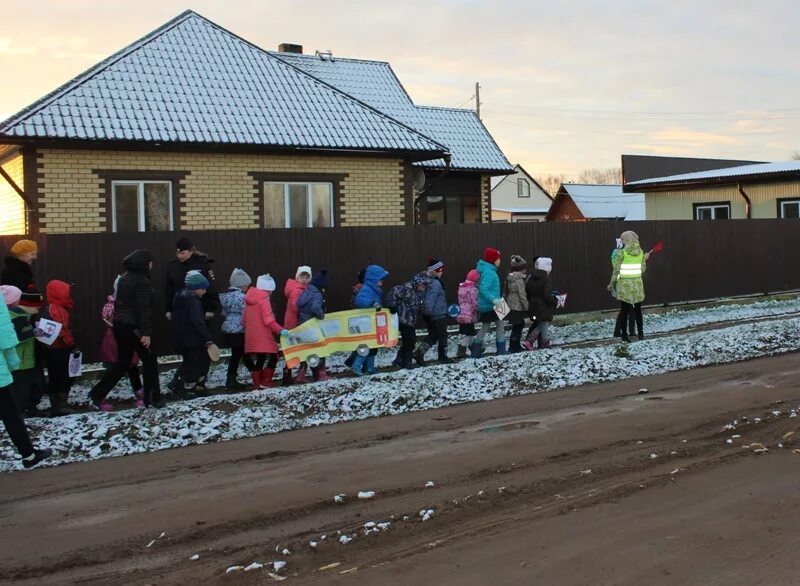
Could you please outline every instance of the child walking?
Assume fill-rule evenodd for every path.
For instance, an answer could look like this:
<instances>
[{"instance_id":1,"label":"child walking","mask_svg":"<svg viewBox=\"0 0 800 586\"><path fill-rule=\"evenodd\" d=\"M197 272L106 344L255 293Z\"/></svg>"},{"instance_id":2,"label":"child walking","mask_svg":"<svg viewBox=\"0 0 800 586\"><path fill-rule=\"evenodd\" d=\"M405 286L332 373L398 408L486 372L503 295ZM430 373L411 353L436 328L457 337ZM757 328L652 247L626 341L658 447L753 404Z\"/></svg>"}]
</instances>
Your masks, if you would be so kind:
<instances>
[{"instance_id":1,"label":"child walking","mask_svg":"<svg viewBox=\"0 0 800 586\"><path fill-rule=\"evenodd\" d=\"M23 465L26 469L35 467L53 453L48 449L35 449L11 389L13 382L11 371L19 367L19 359L16 350L19 341L16 335L8 312L3 310L0 314L0 417L8 434L21 456ZM8 292L8 286L3 285L0 289L4 298L8 296L16 296L16 292ZM21 297L21 289L14 287L18 291Z\"/></svg>"},{"instance_id":2,"label":"child walking","mask_svg":"<svg viewBox=\"0 0 800 586\"><path fill-rule=\"evenodd\" d=\"M556 298L552 293L553 289L550 277L552 269L552 259L545 257L538 257L534 263L534 268L527 285L527 292L530 310L534 321L523 344L525 350L532 350L538 338L539 349L550 347L550 339L549 332L555 309L558 303Z\"/></svg>"},{"instance_id":3,"label":"child walking","mask_svg":"<svg viewBox=\"0 0 800 586\"><path fill-rule=\"evenodd\" d=\"M120 277L119 275L115 280L113 287L113 294L108 296L106 302L101 311L101 318L106 326L100 350L100 358L106 368L116 363L118 356L118 347L113 331L113 325L115 309L115 305ZM127 373L130 383L135 395L135 404L137 408L144 408L144 390L138 366L139 362L138 354L133 354ZM102 411L109 412L113 410L113 405L104 399L98 404Z\"/></svg>"},{"instance_id":4,"label":"child walking","mask_svg":"<svg viewBox=\"0 0 800 586\"><path fill-rule=\"evenodd\" d=\"M45 306L42 316L59 323L62 327L55 341L46 350L46 361L49 379L48 393L50 397L52 414L56 416L69 414L73 412L67 404L72 382L69 373L69 362L71 356L81 354L70 329L70 311L74 306L74 302L71 297L71 286L65 282L58 280L51 280L46 287L46 297L49 304Z\"/></svg>"},{"instance_id":5,"label":"child walking","mask_svg":"<svg viewBox=\"0 0 800 586\"><path fill-rule=\"evenodd\" d=\"M329 287L328 274L327 269L323 269L315 275L297 301L298 315L298 326L313 318L323 320L325 315L325 295ZM328 381L329 377L326 368L325 358L322 358L317 366L311 368L313 380L318 381ZM301 363L295 382L304 383L307 367L306 363Z\"/></svg>"},{"instance_id":6,"label":"child walking","mask_svg":"<svg viewBox=\"0 0 800 586\"><path fill-rule=\"evenodd\" d=\"M498 268L501 263L501 254L499 250L491 248L486 248L481 259L478 261L476 269L480 276L478 287L478 309L481 328L470 347L471 355L476 358L481 357L483 353L483 342L493 323L496 324L496 345L497 355L506 355L505 332L505 321L500 319L495 311L495 307L499 306L502 302L500 280L498 273Z\"/></svg>"},{"instance_id":7,"label":"child walking","mask_svg":"<svg viewBox=\"0 0 800 586\"><path fill-rule=\"evenodd\" d=\"M427 270L424 274L429 280L429 285L424 295L422 313L427 326L428 333L425 340L421 342L413 355L414 360L421 366L425 366L424 356L427 350L434 344L438 344L438 359L440 364L445 364L453 362L447 357L447 308L446 295L441 280L444 268L444 263L437 259L429 258Z\"/></svg>"},{"instance_id":8,"label":"child walking","mask_svg":"<svg viewBox=\"0 0 800 586\"><path fill-rule=\"evenodd\" d=\"M460 312L456 319L459 324L459 330L460 338L457 353L457 358L465 358L467 354L467 350L472 344L477 332L475 326L478 319L477 305L478 297L478 292L477 285L481 276L474 268L466 276L466 280L459 284L458 293L458 303L460 308Z\"/></svg>"},{"instance_id":9,"label":"child walking","mask_svg":"<svg viewBox=\"0 0 800 586\"><path fill-rule=\"evenodd\" d=\"M413 369L414 349L416 342L416 327L424 300L425 295L430 286L433 279L425 273L418 273L410 281L393 287L387 296L386 304L398 315L399 329L401 343L395 363L403 369Z\"/></svg>"},{"instance_id":10,"label":"child walking","mask_svg":"<svg viewBox=\"0 0 800 586\"><path fill-rule=\"evenodd\" d=\"M249 355L245 354L244 314L245 306L245 295L252 283L251 277L243 269L235 268L229 278L230 288L219 296L222 310L223 322L221 329L225 337L225 344L231 348L231 355L229 360L226 381L226 390L231 391L241 391L248 387L238 381L237 376L240 363L243 363L249 372L254 371L254 364Z\"/></svg>"},{"instance_id":11,"label":"child walking","mask_svg":"<svg viewBox=\"0 0 800 586\"><path fill-rule=\"evenodd\" d=\"M275 338L276 333L282 336L288 335L288 330L284 329L276 320L270 302L270 295L276 288L275 280L268 274L257 277L256 286L249 288L245 296L244 324L245 334L245 352L250 355L254 364L252 372L254 390L276 387L273 378L277 361L279 348Z\"/></svg>"},{"instance_id":12,"label":"child walking","mask_svg":"<svg viewBox=\"0 0 800 586\"><path fill-rule=\"evenodd\" d=\"M529 303L526 291L526 284L527 276L526 271L527 265L525 259L519 255L512 255L510 262L511 271L506 280L506 293L505 298L510 310L507 320L512 326L509 342L509 351L513 353L519 352L523 349L521 344L525 318L529 309Z\"/></svg>"},{"instance_id":13,"label":"child walking","mask_svg":"<svg viewBox=\"0 0 800 586\"><path fill-rule=\"evenodd\" d=\"M379 308L382 303L383 292L381 287L383 281L389 274L384 268L378 265L369 265L365 271L364 283L356 295L354 301L354 305L356 309ZM378 371L375 366L375 357L377 354L377 349L370 349L368 356L363 356L359 355L354 359L352 369L355 374L359 376L364 374L363 366L366 366L366 374L374 374Z\"/></svg>"},{"instance_id":14,"label":"child walking","mask_svg":"<svg viewBox=\"0 0 800 586\"><path fill-rule=\"evenodd\" d=\"M10 318L19 342L15 349L19 360L19 366L11 369L14 383L12 393L23 416L35 416L37 406L45 390L44 381L41 372L36 366L35 349L35 334L29 313L20 307L22 293L20 289L14 286L2 286L2 290L4 301L8 309Z\"/></svg>"},{"instance_id":15,"label":"child walking","mask_svg":"<svg viewBox=\"0 0 800 586\"><path fill-rule=\"evenodd\" d=\"M214 345L205 317L205 312L201 299L206 293L210 285L208 279L199 271L192 270L186 273L185 288L176 294L172 306L172 331L174 347L181 355L183 360L181 368L183 398L191 398L195 396L196 387L203 384L211 362L208 352L209 348Z\"/></svg>"}]
</instances>

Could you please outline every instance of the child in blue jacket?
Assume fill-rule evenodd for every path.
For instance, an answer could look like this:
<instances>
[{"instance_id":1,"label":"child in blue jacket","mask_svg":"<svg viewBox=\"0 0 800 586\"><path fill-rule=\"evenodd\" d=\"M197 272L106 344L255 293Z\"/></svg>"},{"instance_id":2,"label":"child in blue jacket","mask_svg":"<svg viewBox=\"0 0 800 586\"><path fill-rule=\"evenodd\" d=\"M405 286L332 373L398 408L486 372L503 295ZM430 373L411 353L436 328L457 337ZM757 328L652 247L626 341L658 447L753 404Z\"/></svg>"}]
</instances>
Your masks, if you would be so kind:
<instances>
[{"instance_id":1,"label":"child in blue jacket","mask_svg":"<svg viewBox=\"0 0 800 586\"><path fill-rule=\"evenodd\" d=\"M445 263L435 258L429 258L427 270L424 274L430 279L430 284L425 293L423 303L422 313L427 326L428 334L425 340L421 342L413 355L415 361L421 366L425 366L424 356L427 350L434 344L438 344L438 359L440 364L450 363L453 361L447 357L447 302L444 288L441 282Z\"/></svg>"},{"instance_id":2,"label":"child in blue jacket","mask_svg":"<svg viewBox=\"0 0 800 586\"><path fill-rule=\"evenodd\" d=\"M382 303L383 292L381 287L383 280L390 275L384 268L378 265L369 265L365 271L364 282L354 299L354 308L359 309L377 308L381 307ZM378 371L375 367L375 357L377 354L377 349L371 349L368 356L357 356L353 362L352 371L360 377L363 373L363 366L366 365L366 374L374 374Z\"/></svg>"},{"instance_id":3,"label":"child in blue jacket","mask_svg":"<svg viewBox=\"0 0 800 586\"><path fill-rule=\"evenodd\" d=\"M325 315L325 294L329 286L327 269L321 269L313 278L305 290L299 297L297 302L298 316L298 326L313 318L324 319ZM330 378L327 372L325 359L322 358L318 366L311 368L313 380L318 381L326 381ZM302 363L295 378L295 382L304 382L307 367L306 363Z\"/></svg>"}]
</instances>

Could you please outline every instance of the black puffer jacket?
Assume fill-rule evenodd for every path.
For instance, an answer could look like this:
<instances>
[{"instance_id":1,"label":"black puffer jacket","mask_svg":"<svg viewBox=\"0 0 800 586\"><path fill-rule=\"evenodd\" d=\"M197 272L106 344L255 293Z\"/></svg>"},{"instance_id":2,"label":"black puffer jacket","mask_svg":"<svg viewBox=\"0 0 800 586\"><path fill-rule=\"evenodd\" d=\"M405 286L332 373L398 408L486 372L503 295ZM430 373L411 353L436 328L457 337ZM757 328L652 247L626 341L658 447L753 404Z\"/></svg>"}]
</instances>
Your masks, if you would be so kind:
<instances>
[{"instance_id":1,"label":"black puffer jacket","mask_svg":"<svg viewBox=\"0 0 800 586\"><path fill-rule=\"evenodd\" d=\"M170 262L167 267L166 284L166 312L172 312L175 295L185 288L185 280L187 272L191 270L198 270L208 279L210 286L202 300L203 311L209 313L218 311L219 305L219 298L211 275L213 260L203 253L196 252L183 263L176 259Z\"/></svg>"},{"instance_id":2,"label":"black puffer jacket","mask_svg":"<svg viewBox=\"0 0 800 586\"><path fill-rule=\"evenodd\" d=\"M148 250L136 250L123 259L123 265L126 270L118 282L114 313L114 322L116 323L135 326L141 336L152 336L152 315L155 293L151 284L149 264L154 258Z\"/></svg>"},{"instance_id":3,"label":"black puffer jacket","mask_svg":"<svg viewBox=\"0 0 800 586\"><path fill-rule=\"evenodd\" d=\"M532 317L541 321L552 321L554 315L554 311L557 305L557 301L552 294L552 286L549 274L545 270L535 269L531 275L526 285L526 290L529 302L529 312Z\"/></svg>"},{"instance_id":4,"label":"black puffer jacket","mask_svg":"<svg viewBox=\"0 0 800 586\"><path fill-rule=\"evenodd\" d=\"M180 351L185 349L201 347L209 344L213 341L204 317L204 309L200 300L193 291L183 290L177 294L174 300L171 323L173 343L176 350Z\"/></svg>"},{"instance_id":5,"label":"black puffer jacket","mask_svg":"<svg viewBox=\"0 0 800 586\"><path fill-rule=\"evenodd\" d=\"M5 266L0 277L0 283L4 285L9 285L19 288L22 292L22 296L20 301L20 305L31 307L41 307L44 303L44 295L39 291L34 283L32 269L30 265L13 256L7 256L5 259Z\"/></svg>"}]
</instances>

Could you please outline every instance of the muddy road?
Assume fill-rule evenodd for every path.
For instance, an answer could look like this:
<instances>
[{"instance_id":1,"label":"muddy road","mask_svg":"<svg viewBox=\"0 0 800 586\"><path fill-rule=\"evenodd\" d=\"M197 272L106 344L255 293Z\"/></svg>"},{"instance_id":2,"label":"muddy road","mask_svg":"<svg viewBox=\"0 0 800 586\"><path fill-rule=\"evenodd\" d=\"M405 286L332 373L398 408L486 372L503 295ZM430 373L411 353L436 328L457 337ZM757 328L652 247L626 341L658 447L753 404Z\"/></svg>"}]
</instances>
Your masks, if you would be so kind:
<instances>
[{"instance_id":1,"label":"muddy road","mask_svg":"<svg viewBox=\"0 0 800 586\"><path fill-rule=\"evenodd\" d=\"M0 584L261 584L280 581L290 584L614 584L627 585L706 584L798 584L800 576L796 547L800 538L800 417L789 417L800 406L800 353L773 358L305 430L218 444L0 475ZM262 570L226 572L227 567L264 563ZM266 565L278 560L288 562L278 573ZM358 491L376 491L373 499L358 499ZM433 511L424 522L419 512Z\"/></svg>"}]
</instances>

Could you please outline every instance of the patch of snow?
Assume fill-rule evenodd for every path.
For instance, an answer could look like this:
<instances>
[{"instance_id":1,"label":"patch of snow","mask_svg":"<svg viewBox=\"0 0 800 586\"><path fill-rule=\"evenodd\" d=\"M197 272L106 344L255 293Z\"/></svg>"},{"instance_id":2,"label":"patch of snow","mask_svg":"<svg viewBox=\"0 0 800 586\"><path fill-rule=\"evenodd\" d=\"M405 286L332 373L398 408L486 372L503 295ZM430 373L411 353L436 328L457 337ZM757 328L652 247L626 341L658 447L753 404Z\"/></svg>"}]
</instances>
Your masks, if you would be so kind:
<instances>
[{"instance_id":1,"label":"patch of snow","mask_svg":"<svg viewBox=\"0 0 800 586\"><path fill-rule=\"evenodd\" d=\"M346 495L344 494L339 494L334 497L334 501L337 503L343 503L345 500Z\"/></svg>"},{"instance_id":2,"label":"patch of snow","mask_svg":"<svg viewBox=\"0 0 800 586\"><path fill-rule=\"evenodd\" d=\"M199 554L195 554L190 558L188 558L192 561L195 561L199 559L200 558Z\"/></svg>"},{"instance_id":3,"label":"patch of snow","mask_svg":"<svg viewBox=\"0 0 800 586\"><path fill-rule=\"evenodd\" d=\"M435 483L433 481L429 481L425 483L425 488L431 488L435 487Z\"/></svg>"},{"instance_id":4,"label":"patch of snow","mask_svg":"<svg viewBox=\"0 0 800 586\"><path fill-rule=\"evenodd\" d=\"M264 565L258 562L254 562L244 568L244 572L248 572L260 569L264 567Z\"/></svg>"},{"instance_id":5,"label":"patch of snow","mask_svg":"<svg viewBox=\"0 0 800 586\"><path fill-rule=\"evenodd\" d=\"M339 538L339 542L342 544L347 544L352 541L352 538L347 535L343 535Z\"/></svg>"},{"instance_id":6,"label":"patch of snow","mask_svg":"<svg viewBox=\"0 0 800 586\"><path fill-rule=\"evenodd\" d=\"M273 562L273 569L275 572L279 572L285 568L287 564L285 561L277 561Z\"/></svg>"},{"instance_id":7,"label":"patch of snow","mask_svg":"<svg viewBox=\"0 0 800 586\"><path fill-rule=\"evenodd\" d=\"M244 570L244 566L239 565L235 565L227 568L225 573L227 574L230 573Z\"/></svg>"},{"instance_id":8,"label":"patch of snow","mask_svg":"<svg viewBox=\"0 0 800 586\"><path fill-rule=\"evenodd\" d=\"M375 495L375 491L360 491L358 494L358 498L364 500L368 499L372 499Z\"/></svg>"}]
</instances>

